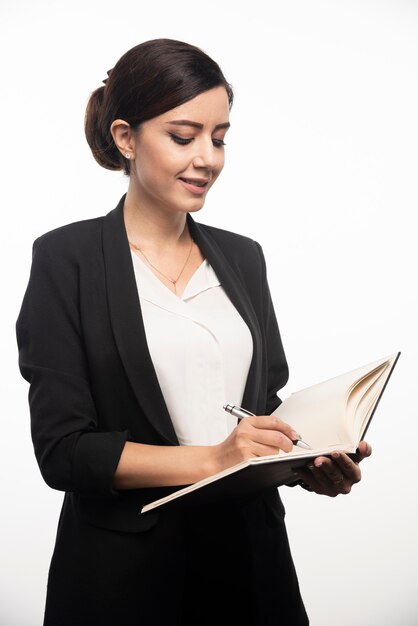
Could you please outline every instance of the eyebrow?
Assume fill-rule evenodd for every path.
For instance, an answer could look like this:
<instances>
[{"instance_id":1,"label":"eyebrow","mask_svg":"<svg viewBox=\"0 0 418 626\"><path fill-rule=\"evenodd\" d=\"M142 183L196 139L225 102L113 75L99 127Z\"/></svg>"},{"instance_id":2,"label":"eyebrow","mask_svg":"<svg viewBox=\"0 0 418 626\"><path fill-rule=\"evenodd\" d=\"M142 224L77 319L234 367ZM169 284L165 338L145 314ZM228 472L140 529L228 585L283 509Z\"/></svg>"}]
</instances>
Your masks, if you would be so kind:
<instances>
[{"instance_id":1,"label":"eyebrow","mask_svg":"<svg viewBox=\"0 0 418 626\"><path fill-rule=\"evenodd\" d=\"M190 126L195 128L202 129L203 128L203 124L196 122L188 120L175 120L166 122L168 124L183 126ZM227 128L231 127L229 122L226 122L216 125L214 129L215 131L219 129Z\"/></svg>"}]
</instances>

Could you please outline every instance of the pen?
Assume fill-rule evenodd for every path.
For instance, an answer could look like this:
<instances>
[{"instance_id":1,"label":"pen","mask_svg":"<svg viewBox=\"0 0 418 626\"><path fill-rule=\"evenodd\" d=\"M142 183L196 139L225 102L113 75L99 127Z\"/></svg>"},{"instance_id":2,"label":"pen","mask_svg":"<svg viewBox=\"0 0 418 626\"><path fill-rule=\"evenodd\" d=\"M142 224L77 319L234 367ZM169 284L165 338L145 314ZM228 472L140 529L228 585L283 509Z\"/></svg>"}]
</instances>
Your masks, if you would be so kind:
<instances>
[{"instance_id":1,"label":"pen","mask_svg":"<svg viewBox=\"0 0 418 626\"><path fill-rule=\"evenodd\" d=\"M248 411L240 407L235 406L233 405L227 404L223 406L225 411L238 418L238 423L244 418L250 416L254 416L255 414ZM293 445L309 450L312 449L311 446L300 439L292 440Z\"/></svg>"}]
</instances>

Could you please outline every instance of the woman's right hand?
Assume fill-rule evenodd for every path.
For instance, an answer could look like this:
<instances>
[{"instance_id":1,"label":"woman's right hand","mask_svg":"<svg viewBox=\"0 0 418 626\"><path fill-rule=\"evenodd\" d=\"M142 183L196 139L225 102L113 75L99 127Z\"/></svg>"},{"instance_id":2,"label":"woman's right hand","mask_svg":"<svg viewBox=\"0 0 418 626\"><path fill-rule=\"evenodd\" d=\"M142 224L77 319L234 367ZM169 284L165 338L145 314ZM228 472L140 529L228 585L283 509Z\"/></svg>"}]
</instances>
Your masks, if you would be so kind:
<instances>
[{"instance_id":1,"label":"woman's right hand","mask_svg":"<svg viewBox=\"0 0 418 626\"><path fill-rule=\"evenodd\" d=\"M214 460L219 472L250 458L278 454L280 450L290 452L293 447L292 440L301 439L296 431L288 424L274 416L268 415L252 416L243 418L229 436L221 443L213 446Z\"/></svg>"},{"instance_id":2,"label":"woman's right hand","mask_svg":"<svg viewBox=\"0 0 418 626\"><path fill-rule=\"evenodd\" d=\"M175 446L171 445L163 446L126 441L114 476L113 487L118 490L148 487L174 486L191 484L213 475L252 457L278 454L280 450L287 452L291 451L293 446L292 441L300 438L290 426L274 416L245 416L225 440L219 444L206 446L186 445Z\"/></svg>"}]
</instances>

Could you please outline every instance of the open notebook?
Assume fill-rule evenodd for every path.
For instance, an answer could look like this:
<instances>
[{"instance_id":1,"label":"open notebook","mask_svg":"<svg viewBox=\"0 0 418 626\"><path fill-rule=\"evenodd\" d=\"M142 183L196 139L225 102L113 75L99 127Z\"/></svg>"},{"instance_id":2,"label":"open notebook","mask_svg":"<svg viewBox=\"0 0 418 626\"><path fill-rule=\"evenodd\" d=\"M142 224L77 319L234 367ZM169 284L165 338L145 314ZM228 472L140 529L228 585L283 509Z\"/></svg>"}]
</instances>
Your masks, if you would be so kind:
<instances>
[{"instance_id":1,"label":"open notebook","mask_svg":"<svg viewBox=\"0 0 418 626\"><path fill-rule=\"evenodd\" d=\"M294 471L310 462L312 458L339 450L354 455L359 443L363 439L384 390L400 355L399 352L390 356L298 391L290 395L273 413L292 426L313 449L307 451L295 445L289 454L282 451L278 454L248 459L221 472L186 487L174 488L172 494L143 506L141 514L162 506L177 505L193 505L225 498L230 498L254 494L267 488L295 481Z\"/></svg>"}]
</instances>

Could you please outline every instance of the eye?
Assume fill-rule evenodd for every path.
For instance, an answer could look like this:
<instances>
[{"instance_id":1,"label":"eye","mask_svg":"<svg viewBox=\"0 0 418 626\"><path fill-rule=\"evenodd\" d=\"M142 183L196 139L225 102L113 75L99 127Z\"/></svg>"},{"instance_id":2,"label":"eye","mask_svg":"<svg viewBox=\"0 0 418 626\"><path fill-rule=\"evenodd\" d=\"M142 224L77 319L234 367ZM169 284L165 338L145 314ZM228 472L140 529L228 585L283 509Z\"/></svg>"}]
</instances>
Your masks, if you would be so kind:
<instances>
[{"instance_id":1,"label":"eye","mask_svg":"<svg viewBox=\"0 0 418 626\"><path fill-rule=\"evenodd\" d=\"M172 133L170 133L170 137L172 141L181 145L186 145L190 143L193 139L194 138L183 138L176 135Z\"/></svg>"},{"instance_id":2,"label":"eye","mask_svg":"<svg viewBox=\"0 0 418 626\"><path fill-rule=\"evenodd\" d=\"M184 138L176 135L172 133L169 133L170 137L171 140L180 145L186 145L190 144L193 140L195 138ZM226 145L223 139L215 139L215 138L211 140L215 148L221 148Z\"/></svg>"}]
</instances>

